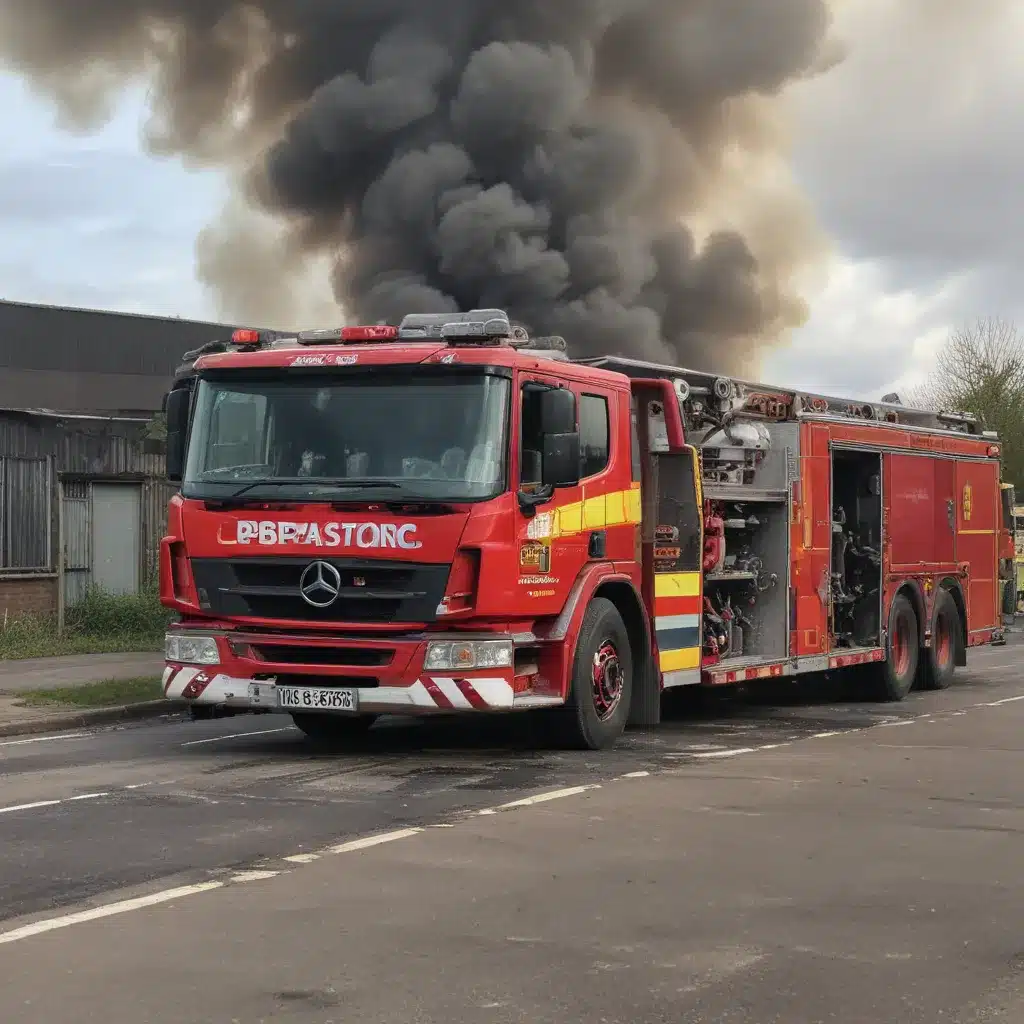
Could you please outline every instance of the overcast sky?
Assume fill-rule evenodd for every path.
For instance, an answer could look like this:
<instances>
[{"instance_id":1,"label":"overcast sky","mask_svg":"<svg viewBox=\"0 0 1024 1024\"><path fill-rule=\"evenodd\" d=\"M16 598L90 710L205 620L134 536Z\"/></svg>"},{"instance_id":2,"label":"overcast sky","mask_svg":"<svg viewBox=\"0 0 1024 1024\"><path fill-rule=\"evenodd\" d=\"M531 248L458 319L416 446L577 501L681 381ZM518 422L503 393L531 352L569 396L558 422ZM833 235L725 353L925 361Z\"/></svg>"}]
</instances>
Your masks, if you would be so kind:
<instances>
[{"instance_id":1,"label":"overcast sky","mask_svg":"<svg viewBox=\"0 0 1024 1024\"><path fill-rule=\"evenodd\" d=\"M1020 161L1024 155L1024 2L992 0L845 0L837 28L850 47L847 59L829 74L793 90L794 169L835 249L822 290L807 293L813 315L788 346L766 357L762 375L773 382L873 396L920 377L948 329L978 316L999 315L1024 324L1024 191ZM215 304L194 279L194 238L215 217L228 193L217 173L190 173L174 162L145 157L137 141L146 106L142 94L126 98L112 123L89 138L72 137L55 127L52 109L12 77L0 76L0 105L5 117L5 146L0 161L0 298L195 317L215 317Z\"/></svg>"}]
</instances>

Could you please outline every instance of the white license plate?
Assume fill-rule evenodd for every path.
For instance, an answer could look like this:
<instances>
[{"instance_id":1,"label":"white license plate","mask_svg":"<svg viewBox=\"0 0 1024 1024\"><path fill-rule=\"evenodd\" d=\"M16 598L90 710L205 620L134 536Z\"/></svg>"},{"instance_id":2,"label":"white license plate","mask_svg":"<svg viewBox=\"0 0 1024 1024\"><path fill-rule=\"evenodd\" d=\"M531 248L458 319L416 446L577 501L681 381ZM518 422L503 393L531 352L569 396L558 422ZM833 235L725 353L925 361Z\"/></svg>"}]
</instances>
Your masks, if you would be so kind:
<instances>
[{"instance_id":1,"label":"white license plate","mask_svg":"<svg viewBox=\"0 0 1024 1024\"><path fill-rule=\"evenodd\" d=\"M356 711L358 707L358 695L356 690L322 687L299 687L277 686L278 706L283 709L346 711Z\"/></svg>"}]
</instances>

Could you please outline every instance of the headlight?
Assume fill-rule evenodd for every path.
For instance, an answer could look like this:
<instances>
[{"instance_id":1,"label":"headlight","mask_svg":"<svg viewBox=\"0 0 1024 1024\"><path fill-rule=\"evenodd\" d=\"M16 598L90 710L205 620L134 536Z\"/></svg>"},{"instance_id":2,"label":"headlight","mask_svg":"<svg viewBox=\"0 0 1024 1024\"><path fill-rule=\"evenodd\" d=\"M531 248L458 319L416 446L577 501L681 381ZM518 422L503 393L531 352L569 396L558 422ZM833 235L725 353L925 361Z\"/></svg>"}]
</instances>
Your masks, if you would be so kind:
<instances>
[{"instance_id":1,"label":"headlight","mask_svg":"<svg viewBox=\"0 0 1024 1024\"><path fill-rule=\"evenodd\" d=\"M427 671L466 671L476 669L510 668L513 664L513 643L509 640L488 640L486 641L463 641L459 642L435 641L428 643L424 666Z\"/></svg>"},{"instance_id":2,"label":"headlight","mask_svg":"<svg viewBox=\"0 0 1024 1024\"><path fill-rule=\"evenodd\" d=\"M219 664L220 658L216 641L213 637L201 636L191 636L181 633L167 633L165 637L165 657L167 661L189 664L212 665Z\"/></svg>"}]
</instances>

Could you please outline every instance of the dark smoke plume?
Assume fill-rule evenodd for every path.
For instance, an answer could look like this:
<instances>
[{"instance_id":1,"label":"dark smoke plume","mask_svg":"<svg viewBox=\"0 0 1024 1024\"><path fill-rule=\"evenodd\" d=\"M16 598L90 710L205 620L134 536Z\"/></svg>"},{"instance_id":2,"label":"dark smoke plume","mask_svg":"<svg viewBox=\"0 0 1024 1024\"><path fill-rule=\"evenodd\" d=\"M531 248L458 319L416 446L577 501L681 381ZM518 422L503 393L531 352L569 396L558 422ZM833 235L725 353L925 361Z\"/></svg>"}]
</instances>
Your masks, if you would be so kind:
<instances>
[{"instance_id":1,"label":"dark smoke plume","mask_svg":"<svg viewBox=\"0 0 1024 1024\"><path fill-rule=\"evenodd\" d=\"M683 222L701 216L727 172L730 153L772 144L755 113L790 82L820 70L829 23L826 0L0 0L0 58L56 98L65 117L88 124L118 87L140 76L153 84L153 116L146 135L151 150L227 166L245 154L244 191L252 204L291 225L282 270L311 253L335 253L334 292L352 320L394 320L407 312L502 306L536 332L565 334L577 354L608 351L732 370L749 361L756 342L770 342L802 318L791 275L817 252L810 243L745 240L737 231L712 232L698 244ZM200 255L205 272L230 296L269 290L274 276L265 260L224 247L245 235L221 228L215 251Z\"/></svg>"}]
</instances>

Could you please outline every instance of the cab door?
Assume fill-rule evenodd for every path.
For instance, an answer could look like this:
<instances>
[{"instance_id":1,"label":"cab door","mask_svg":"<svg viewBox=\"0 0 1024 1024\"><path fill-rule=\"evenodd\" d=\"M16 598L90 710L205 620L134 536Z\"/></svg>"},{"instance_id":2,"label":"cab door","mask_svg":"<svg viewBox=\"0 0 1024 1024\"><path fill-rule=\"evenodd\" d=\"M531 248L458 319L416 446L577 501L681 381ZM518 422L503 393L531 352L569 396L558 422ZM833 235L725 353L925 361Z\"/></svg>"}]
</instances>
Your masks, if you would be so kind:
<instances>
[{"instance_id":1,"label":"cab door","mask_svg":"<svg viewBox=\"0 0 1024 1024\"><path fill-rule=\"evenodd\" d=\"M554 389L567 391L573 398L575 425L579 422L578 398L566 381L544 373L522 372L516 383L516 450L513 469L517 503L515 518L516 598L517 614L536 616L556 615L562 610L571 588L587 559L587 549L583 532L583 483L557 488L550 496L533 506L528 503L530 496L542 496L545 491L542 479L545 430L541 399L543 392Z\"/></svg>"}]
</instances>

